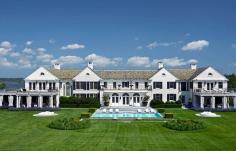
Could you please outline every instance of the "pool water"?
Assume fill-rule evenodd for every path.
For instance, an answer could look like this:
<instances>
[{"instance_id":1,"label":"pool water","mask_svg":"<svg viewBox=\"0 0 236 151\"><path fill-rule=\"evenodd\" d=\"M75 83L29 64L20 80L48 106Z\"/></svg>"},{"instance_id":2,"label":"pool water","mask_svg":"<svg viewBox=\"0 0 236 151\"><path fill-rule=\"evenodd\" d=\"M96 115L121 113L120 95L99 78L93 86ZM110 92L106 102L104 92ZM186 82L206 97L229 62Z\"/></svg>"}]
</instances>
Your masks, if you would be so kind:
<instances>
[{"instance_id":1,"label":"pool water","mask_svg":"<svg viewBox=\"0 0 236 151\"><path fill-rule=\"evenodd\" d=\"M131 119L129 118L140 119L161 119L162 117L163 116L159 113L129 113L125 112L119 113L96 113L96 112L90 117L96 119L97 119L101 118L99 119L123 119L127 118Z\"/></svg>"}]
</instances>

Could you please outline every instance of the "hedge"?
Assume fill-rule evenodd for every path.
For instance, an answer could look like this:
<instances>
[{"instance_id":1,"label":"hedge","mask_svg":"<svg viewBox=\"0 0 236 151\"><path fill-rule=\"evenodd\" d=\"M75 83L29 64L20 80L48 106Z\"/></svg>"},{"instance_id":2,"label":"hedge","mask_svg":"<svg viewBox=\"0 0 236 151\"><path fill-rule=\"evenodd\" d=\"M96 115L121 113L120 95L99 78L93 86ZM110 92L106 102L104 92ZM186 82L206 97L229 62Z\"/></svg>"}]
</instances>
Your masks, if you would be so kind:
<instances>
[{"instance_id":1,"label":"hedge","mask_svg":"<svg viewBox=\"0 0 236 151\"><path fill-rule=\"evenodd\" d=\"M164 103L163 101L159 100L153 100L150 102L150 106L153 108L180 108L182 105L180 100L179 102L179 100L174 102L170 102L168 101Z\"/></svg>"},{"instance_id":2,"label":"hedge","mask_svg":"<svg viewBox=\"0 0 236 151\"><path fill-rule=\"evenodd\" d=\"M88 112L90 113L94 113L96 110L96 108L89 108Z\"/></svg>"},{"instance_id":3,"label":"hedge","mask_svg":"<svg viewBox=\"0 0 236 151\"><path fill-rule=\"evenodd\" d=\"M85 119L81 120L80 118L65 118L61 119L58 119L51 122L48 126L50 128L64 130L71 130L82 129L90 127L90 121L89 119Z\"/></svg>"},{"instance_id":4,"label":"hedge","mask_svg":"<svg viewBox=\"0 0 236 151\"><path fill-rule=\"evenodd\" d=\"M165 111L165 109L161 108L160 108L156 110L160 113L164 113Z\"/></svg>"},{"instance_id":5,"label":"hedge","mask_svg":"<svg viewBox=\"0 0 236 151\"><path fill-rule=\"evenodd\" d=\"M65 108L69 107L72 108L98 108L100 107L100 103L99 98L84 98L73 96L69 97L60 97L60 107Z\"/></svg>"},{"instance_id":6,"label":"hedge","mask_svg":"<svg viewBox=\"0 0 236 151\"><path fill-rule=\"evenodd\" d=\"M92 115L90 113L86 112L82 112L80 118L88 118Z\"/></svg>"},{"instance_id":7,"label":"hedge","mask_svg":"<svg viewBox=\"0 0 236 151\"><path fill-rule=\"evenodd\" d=\"M164 127L175 130L182 131L190 131L195 130L202 129L206 128L205 124L203 122L194 120L171 120L173 121L169 121L163 124Z\"/></svg>"},{"instance_id":8,"label":"hedge","mask_svg":"<svg viewBox=\"0 0 236 151\"><path fill-rule=\"evenodd\" d=\"M165 113L164 116L164 118L173 118L174 117L173 113Z\"/></svg>"}]
</instances>

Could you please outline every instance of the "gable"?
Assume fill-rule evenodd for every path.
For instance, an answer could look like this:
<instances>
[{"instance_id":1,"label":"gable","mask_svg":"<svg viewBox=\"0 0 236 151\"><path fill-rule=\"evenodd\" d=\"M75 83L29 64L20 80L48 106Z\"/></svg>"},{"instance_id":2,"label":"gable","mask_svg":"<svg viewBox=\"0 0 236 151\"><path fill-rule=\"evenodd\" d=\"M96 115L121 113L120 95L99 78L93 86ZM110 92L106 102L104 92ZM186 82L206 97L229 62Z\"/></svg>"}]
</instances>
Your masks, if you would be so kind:
<instances>
[{"instance_id":1,"label":"gable","mask_svg":"<svg viewBox=\"0 0 236 151\"><path fill-rule=\"evenodd\" d=\"M41 67L39 68L27 77L26 76L25 80L59 80L58 78L51 73L46 69L43 67Z\"/></svg>"},{"instance_id":2,"label":"gable","mask_svg":"<svg viewBox=\"0 0 236 151\"><path fill-rule=\"evenodd\" d=\"M85 69L81 71L78 75L73 78L73 80L78 81L99 81L101 79L94 71L87 67Z\"/></svg>"},{"instance_id":3,"label":"gable","mask_svg":"<svg viewBox=\"0 0 236 151\"><path fill-rule=\"evenodd\" d=\"M179 79L177 78L172 74L164 68L163 68L160 70L150 78L150 80L155 81L174 81Z\"/></svg>"},{"instance_id":4,"label":"gable","mask_svg":"<svg viewBox=\"0 0 236 151\"><path fill-rule=\"evenodd\" d=\"M206 69L201 73L192 80L228 80L225 76L221 74L217 71L211 67L209 67Z\"/></svg>"}]
</instances>

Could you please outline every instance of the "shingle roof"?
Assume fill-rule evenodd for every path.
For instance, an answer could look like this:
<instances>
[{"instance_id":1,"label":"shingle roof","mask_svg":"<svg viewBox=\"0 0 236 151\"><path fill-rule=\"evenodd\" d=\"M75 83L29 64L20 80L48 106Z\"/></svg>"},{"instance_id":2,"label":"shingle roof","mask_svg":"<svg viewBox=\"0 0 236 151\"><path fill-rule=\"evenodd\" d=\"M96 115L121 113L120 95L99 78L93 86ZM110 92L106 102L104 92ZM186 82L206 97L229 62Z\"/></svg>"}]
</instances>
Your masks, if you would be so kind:
<instances>
[{"instance_id":1,"label":"shingle roof","mask_svg":"<svg viewBox=\"0 0 236 151\"><path fill-rule=\"evenodd\" d=\"M70 80L74 78L74 77L80 73L80 70L65 69L59 69L61 70L57 69L49 69L48 71L52 73L53 75L62 80L66 80L70 79Z\"/></svg>"},{"instance_id":2,"label":"shingle roof","mask_svg":"<svg viewBox=\"0 0 236 151\"><path fill-rule=\"evenodd\" d=\"M131 80L132 79L147 80L153 76L154 74L158 72L158 70L94 70L94 71L100 78L105 79L127 79ZM180 80L190 80L194 78L206 69L207 68L197 68L196 70L190 69L166 69L177 78ZM73 79L75 76L79 74L81 70L63 69L57 70L59 69L49 69L48 71L50 72L58 78L62 80L64 80Z\"/></svg>"},{"instance_id":3,"label":"shingle roof","mask_svg":"<svg viewBox=\"0 0 236 151\"><path fill-rule=\"evenodd\" d=\"M169 69L167 70L177 78L180 80L190 80L194 78L198 75L207 68L196 68L198 69L193 70L195 69Z\"/></svg>"},{"instance_id":4,"label":"shingle roof","mask_svg":"<svg viewBox=\"0 0 236 151\"><path fill-rule=\"evenodd\" d=\"M114 71L110 70L106 70L102 71L95 71L97 75L103 79L146 79L146 80L152 77L157 71L143 70L142 71L140 70L112 70Z\"/></svg>"}]
</instances>

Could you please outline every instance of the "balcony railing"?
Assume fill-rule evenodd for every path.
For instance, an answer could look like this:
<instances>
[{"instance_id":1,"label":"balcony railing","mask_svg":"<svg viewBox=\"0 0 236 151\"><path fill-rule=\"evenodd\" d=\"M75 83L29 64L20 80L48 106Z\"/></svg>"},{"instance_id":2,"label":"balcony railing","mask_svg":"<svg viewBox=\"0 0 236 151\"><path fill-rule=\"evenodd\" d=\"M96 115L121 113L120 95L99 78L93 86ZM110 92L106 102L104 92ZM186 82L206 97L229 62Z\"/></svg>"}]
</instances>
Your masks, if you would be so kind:
<instances>
[{"instance_id":1,"label":"balcony railing","mask_svg":"<svg viewBox=\"0 0 236 151\"><path fill-rule=\"evenodd\" d=\"M199 89L193 89L193 92L196 93L207 93L212 94L219 93L217 94L222 93L220 94L229 93L236 93L233 91L229 91L226 89L215 89L211 90Z\"/></svg>"},{"instance_id":2,"label":"balcony railing","mask_svg":"<svg viewBox=\"0 0 236 151\"><path fill-rule=\"evenodd\" d=\"M101 90L135 90L133 91L138 90L136 91L141 90L152 90L152 87L151 86L147 87L137 87L139 88L131 87L112 87L114 86L105 87L101 86Z\"/></svg>"}]
</instances>

